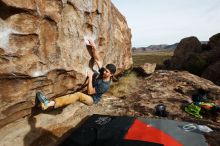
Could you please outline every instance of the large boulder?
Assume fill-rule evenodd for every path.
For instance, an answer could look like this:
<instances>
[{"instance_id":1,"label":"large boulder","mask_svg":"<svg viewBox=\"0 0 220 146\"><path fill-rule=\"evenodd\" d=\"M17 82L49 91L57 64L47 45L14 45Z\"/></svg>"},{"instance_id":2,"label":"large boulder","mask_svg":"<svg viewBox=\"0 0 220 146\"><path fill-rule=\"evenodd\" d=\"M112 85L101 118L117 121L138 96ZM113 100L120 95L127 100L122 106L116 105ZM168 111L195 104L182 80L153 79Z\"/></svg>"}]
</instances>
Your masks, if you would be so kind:
<instances>
[{"instance_id":1,"label":"large boulder","mask_svg":"<svg viewBox=\"0 0 220 146\"><path fill-rule=\"evenodd\" d=\"M212 81L218 85L220 85L219 69L220 53L220 33L218 33L210 38L208 43L202 44L200 42L197 38L193 37L186 38L180 41L180 42L177 48L174 53L174 56L168 62L168 60L164 62L167 68L181 70L186 70L192 73L203 77Z\"/></svg>"},{"instance_id":2,"label":"large boulder","mask_svg":"<svg viewBox=\"0 0 220 146\"><path fill-rule=\"evenodd\" d=\"M212 49L216 50L220 50L220 46L219 48L220 44L220 33L219 33L215 35L210 38L208 43Z\"/></svg>"},{"instance_id":3,"label":"large boulder","mask_svg":"<svg viewBox=\"0 0 220 146\"><path fill-rule=\"evenodd\" d=\"M208 43L207 44L203 44L203 50L200 55L203 59L205 59L208 64L211 65L220 60L220 33L218 34L217 34L213 36L210 38Z\"/></svg>"},{"instance_id":4,"label":"large boulder","mask_svg":"<svg viewBox=\"0 0 220 146\"><path fill-rule=\"evenodd\" d=\"M94 39L104 64L113 63L117 66L119 73L131 67L132 63L131 48L131 32L127 25L126 19L120 13L110 0L47 0L40 1L30 0L0 0L0 53L0 127L15 120L31 113L31 109L35 104L35 92L41 90L50 98L63 95L75 91L80 88L86 78L84 72L88 69L92 59L90 51L85 44L85 39Z\"/></svg>"},{"instance_id":5,"label":"large boulder","mask_svg":"<svg viewBox=\"0 0 220 146\"><path fill-rule=\"evenodd\" d=\"M220 61L217 62L207 67L203 73L202 76L203 77L212 81L215 81L216 84L220 85Z\"/></svg>"},{"instance_id":6,"label":"large boulder","mask_svg":"<svg viewBox=\"0 0 220 146\"><path fill-rule=\"evenodd\" d=\"M218 85L220 85L220 33L218 34L217 34L210 38L210 40L208 44L210 46L211 50L208 52L206 52L206 55L209 57L205 57L209 60L210 63L208 67L203 71L202 76L203 77L210 80L214 82ZM203 56L205 54L204 52Z\"/></svg>"},{"instance_id":7,"label":"large boulder","mask_svg":"<svg viewBox=\"0 0 220 146\"><path fill-rule=\"evenodd\" d=\"M174 52L174 56L172 58L172 65L171 63L172 68L180 69L184 68L184 66L186 62L187 61L188 61L190 57L196 53L197 53L201 52L202 48L202 46L199 40L195 37L188 37L190 38L185 38L181 40Z\"/></svg>"}]
</instances>

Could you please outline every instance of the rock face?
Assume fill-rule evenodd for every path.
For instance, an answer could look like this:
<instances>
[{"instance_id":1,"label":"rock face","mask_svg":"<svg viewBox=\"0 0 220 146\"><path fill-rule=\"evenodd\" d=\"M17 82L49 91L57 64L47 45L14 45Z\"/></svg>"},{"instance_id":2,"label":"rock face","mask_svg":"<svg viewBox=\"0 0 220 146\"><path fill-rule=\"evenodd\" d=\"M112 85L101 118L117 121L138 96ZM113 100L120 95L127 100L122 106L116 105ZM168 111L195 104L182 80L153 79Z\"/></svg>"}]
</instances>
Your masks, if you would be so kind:
<instances>
[{"instance_id":1,"label":"rock face","mask_svg":"<svg viewBox=\"0 0 220 146\"><path fill-rule=\"evenodd\" d=\"M202 76L203 77L210 80L214 81L217 85L220 85L220 79L219 81L220 77L220 61L217 61L217 62L207 67L203 73Z\"/></svg>"},{"instance_id":2,"label":"rock face","mask_svg":"<svg viewBox=\"0 0 220 146\"><path fill-rule=\"evenodd\" d=\"M0 127L31 113L31 109L35 104L35 97L36 91L40 90L44 92L49 98L66 94L76 90L80 87L86 78L84 73L89 67L93 61L91 56L90 49L86 47L85 40L90 39L95 40L98 49L101 55L104 64L113 63L118 67L118 73L131 67L132 63L131 50L131 34L125 19L111 2L110 0L33 0L0 0Z\"/></svg>"},{"instance_id":3,"label":"rock face","mask_svg":"<svg viewBox=\"0 0 220 146\"><path fill-rule=\"evenodd\" d=\"M171 59L170 61L166 61L165 64L167 67L171 69L186 70L192 73L203 77L212 81L218 85L220 85L220 68L219 64L220 60L220 33L219 33L210 38L209 42L206 44L201 44L199 40L195 37L191 37L183 39L178 45L176 51L175 49L174 55Z\"/></svg>"},{"instance_id":4,"label":"rock face","mask_svg":"<svg viewBox=\"0 0 220 146\"><path fill-rule=\"evenodd\" d=\"M172 61L174 62L172 66L176 68L177 69L179 69L184 68L186 60L187 62L189 58L193 55L200 52L202 47L202 46L199 40L195 37L188 37L190 38L186 38L182 40L181 40L176 49L174 52L174 57L173 55Z\"/></svg>"}]
</instances>

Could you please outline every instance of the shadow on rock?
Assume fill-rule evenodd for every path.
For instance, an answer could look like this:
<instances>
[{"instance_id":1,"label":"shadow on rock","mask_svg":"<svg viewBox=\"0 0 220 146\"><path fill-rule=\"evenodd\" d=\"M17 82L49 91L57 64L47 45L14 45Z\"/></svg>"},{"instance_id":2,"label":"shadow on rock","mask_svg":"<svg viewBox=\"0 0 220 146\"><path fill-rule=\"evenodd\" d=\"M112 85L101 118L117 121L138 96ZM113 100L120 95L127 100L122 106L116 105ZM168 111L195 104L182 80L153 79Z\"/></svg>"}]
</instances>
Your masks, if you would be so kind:
<instances>
[{"instance_id":1,"label":"shadow on rock","mask_svg":"<svg viewBox=\"0 0 220 146\"><path fill-rule=\"evenodd\" d=\"M61 146L65 146L70 144L66 141L69 136L77 129L82 126L85 122L90 116L86 116L86 117L82 119L80 123L79 123L74 127L70 129L61 136L57 142L56 145Z\"/></svg>"},{"instance_id":2,"label":"shadow on rock","mask_svg":"<svg viewBox=\"0 0 220 146\"><path fill-rule=\"evenodd\" d=\"M42 113L42 111L35 107L33 107L31 111L31 114L29 118L28 119L28 123L30 127L30 128L29 132L25 135L24 140L24 146L51 146L55 144L58 139L58 137L54 135L51 131L49 131L46 129L40 127L36 127L37 121L37 120L34 116L40 113ZM59 110L54 110L50 112L47 112L48 113L54 115L60 114L62 111L62 109L57 109ZM44 112L46 113L46 111ZM37 102L36 103L37 105Z\"/></svg>"},{"instance_id":3,"label":"shadow on rock","mask_svg":"<svg viewBox=\"0 0 220 146\"><path fill-rule=\"evenodd\" d=\"M37 121L35 117L31 116L28 119L28 123L30 126L30 130L26 135L24 138L24 146L38 146L43 145L41 146L46 146L55 145L53 144L57 141L58 137L56 136L51 132L45 129L40 127L36 127L36 123Z\"/></svg>"}]
</instances>

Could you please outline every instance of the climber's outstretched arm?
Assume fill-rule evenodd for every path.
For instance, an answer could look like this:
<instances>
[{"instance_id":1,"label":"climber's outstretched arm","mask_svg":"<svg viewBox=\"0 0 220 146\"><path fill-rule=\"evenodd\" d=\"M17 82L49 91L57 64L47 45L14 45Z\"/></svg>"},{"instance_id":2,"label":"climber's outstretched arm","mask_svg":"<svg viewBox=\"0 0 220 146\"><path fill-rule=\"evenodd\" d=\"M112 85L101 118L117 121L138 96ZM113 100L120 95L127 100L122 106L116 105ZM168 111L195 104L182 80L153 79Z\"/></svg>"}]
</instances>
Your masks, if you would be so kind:
<instances>
[{"instance_id":1,"label":"climber's outstretched arm","mask_svg":"<svg viewBox=\"0 0 220 146\"><path fill-rule=\"evenodd\" d=\"M89 95L95 94L96 92L95 87L94 89L92 82L93 84L93 74L95 74L91 71L88 71L87 73L88 79L87 92Z\"/></svg>"},{"instance_id":2,"label":"climber's outstretched arm","mask_svg":"<svg viewBox=\"0 0 220 146\"><path fill-rule=\"evenodd\" d=\"M99 51L98 51L94 42L95 41L89 40L89 43L92 48L92 54L96 63L100 69L102 66L102 62L101 58L99 54Z\"/></svg>"}]
</instances>

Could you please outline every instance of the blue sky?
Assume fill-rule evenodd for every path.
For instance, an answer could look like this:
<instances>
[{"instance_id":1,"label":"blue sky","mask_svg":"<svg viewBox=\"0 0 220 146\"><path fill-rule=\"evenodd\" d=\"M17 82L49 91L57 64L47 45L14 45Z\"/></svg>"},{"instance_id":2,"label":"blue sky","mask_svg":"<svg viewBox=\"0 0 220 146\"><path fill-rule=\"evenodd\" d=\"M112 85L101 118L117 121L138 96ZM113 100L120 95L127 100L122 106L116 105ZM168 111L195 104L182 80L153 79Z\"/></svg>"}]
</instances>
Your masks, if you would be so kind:
<instances>
[{"instance_id":1,"label":"blue sky","mask_svg":"<svg viewBox=\"0 0 220 146\"><path fill-rule=\"evenodd\" d=\"M160 44L172 44L178 42L183 38L191 36L195 36L201 41L207 41L211 36L215 34L220 33L220 0L112 0L112 1L122 14L126 17L128 24L132 31L132 46L137 47Z\"/></svg>"}]
</instances>

